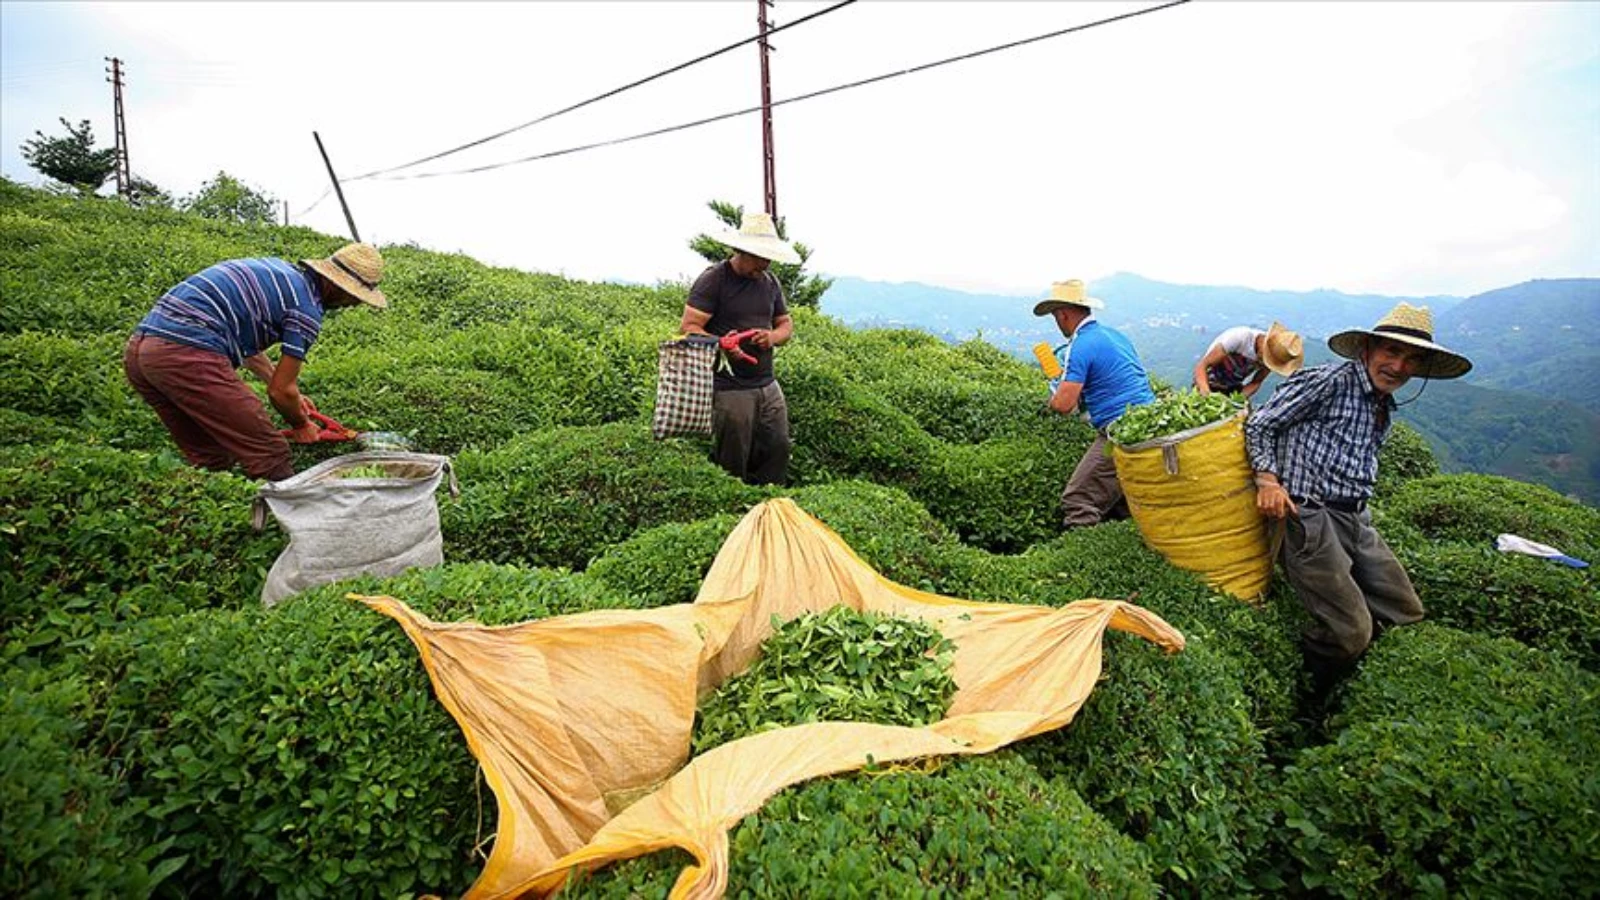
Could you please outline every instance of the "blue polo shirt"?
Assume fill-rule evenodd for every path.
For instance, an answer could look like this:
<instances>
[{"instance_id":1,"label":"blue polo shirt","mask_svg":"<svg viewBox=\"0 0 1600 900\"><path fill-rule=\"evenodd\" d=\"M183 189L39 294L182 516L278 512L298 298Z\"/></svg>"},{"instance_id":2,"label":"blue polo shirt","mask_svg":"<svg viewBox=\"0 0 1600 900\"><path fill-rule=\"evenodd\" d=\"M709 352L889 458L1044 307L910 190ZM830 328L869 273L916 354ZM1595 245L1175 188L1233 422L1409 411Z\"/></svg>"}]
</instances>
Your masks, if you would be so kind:
<instances>
[{"instance_id":1,"label":"blue polo shirt","mask_svg":"<svg viewBox=\"0 0 1600 900\"><path fill-rule=\"evenodd\" d=\"M1131 406L1153 402L1155 398L1147 374L1130 341L1121 333L1090 318L1080 325L1068 347L1063 381L1083 384L1082 401L1088 412L1092 426L1100 430L1115 421Z\"/></svg>"},{"instance_id":2,"label":"blue polo shirt","mask_svg":"<svg viewBox=\"0 0 1600 900\"><path fill-rule=\"evenodd\" d=\"M137 327L137 332L224 355L235 365L275 344L281 344L283 354L303 361L320 332L324 314L317 281L295 264L277 258L252 258L221 262L187 278L164 294Z\"/></svg>"}]
</instances>

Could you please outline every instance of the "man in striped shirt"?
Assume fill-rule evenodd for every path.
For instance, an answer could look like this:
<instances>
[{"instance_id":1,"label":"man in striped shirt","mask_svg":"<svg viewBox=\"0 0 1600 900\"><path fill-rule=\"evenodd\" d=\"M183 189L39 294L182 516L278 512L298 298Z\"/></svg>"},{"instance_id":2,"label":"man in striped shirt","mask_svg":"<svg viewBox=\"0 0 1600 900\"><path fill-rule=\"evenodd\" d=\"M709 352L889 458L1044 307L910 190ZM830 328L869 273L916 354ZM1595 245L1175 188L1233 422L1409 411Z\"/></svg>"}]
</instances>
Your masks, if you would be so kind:
<instances>
[{"instance_id":1,"label":"man in striped shirt","mask_svg":"<svg viewBox=\"0 0 1600 900\"><path fill-rule=\"evenodd\" d=\"M1467 373L1471 362L1433 342L1429 309L1401 303L1371 330L1350 330L1329 338L1330 349L1350 361L1304 370L1290 378L1265 405L1250 415L1245 427L1247 448L1256 479L1258 508L1270 519L1288 519L1281 553L1285 572L1312 620L1303 637L1303 649L1318 695L1324 694L1341 673L1364 653L1376 633L1384 627L1414 623L1423 617L1424 609L1403 567L1373 527L1366 505L1376 480L1379 448L1391 429L1395 392L1413 377L1448 379Z\"/></svg>"},{"instance_id":2,"label":"man in striped shirt","mask_svg":"<svg viewBox=\"0 0 1600 900\"><path fill-rule=\"evenodd\" d=\"M137 326L124 350L124 369L129 382L157 414L191 465L221 471L238 464L249 477L281 480L293 474L288 443L270 421L259 399L241 380L236 369L244 367L268 384L268 400L291 427L289 438L299 442L316 441L320 429L308 416L314 408L298 389L298 374L320 330L325 310L365 304L382 309L387 300L377 288L384 267L380 253L367 244L349 244L328 258L293 263L275 258L238 259L215 264L172 287ZM264 352L274 344L281 344L280 358L275 365Z\"/></svg>"}]
</instances>

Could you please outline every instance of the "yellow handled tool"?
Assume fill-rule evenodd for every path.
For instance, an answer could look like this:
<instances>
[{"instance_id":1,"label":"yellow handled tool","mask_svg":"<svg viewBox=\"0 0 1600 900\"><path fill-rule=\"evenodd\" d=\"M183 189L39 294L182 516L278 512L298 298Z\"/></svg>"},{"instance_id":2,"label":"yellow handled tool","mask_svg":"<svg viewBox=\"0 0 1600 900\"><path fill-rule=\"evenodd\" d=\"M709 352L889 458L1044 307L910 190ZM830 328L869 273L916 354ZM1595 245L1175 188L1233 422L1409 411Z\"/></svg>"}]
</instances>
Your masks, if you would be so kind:
<instances>
[{"instance_id":1,"label":"yellow handled tool","mask_svg":"<svg viewBox=\"0 0 1600 900\"><path fill-rule=\"evenodd\" d=\"M1034 346L1033 351L1045 375L1049 378L1057 378L1062 374L1063 370L1050 344L1042 342Z\"/></svg>"}]
</instances>

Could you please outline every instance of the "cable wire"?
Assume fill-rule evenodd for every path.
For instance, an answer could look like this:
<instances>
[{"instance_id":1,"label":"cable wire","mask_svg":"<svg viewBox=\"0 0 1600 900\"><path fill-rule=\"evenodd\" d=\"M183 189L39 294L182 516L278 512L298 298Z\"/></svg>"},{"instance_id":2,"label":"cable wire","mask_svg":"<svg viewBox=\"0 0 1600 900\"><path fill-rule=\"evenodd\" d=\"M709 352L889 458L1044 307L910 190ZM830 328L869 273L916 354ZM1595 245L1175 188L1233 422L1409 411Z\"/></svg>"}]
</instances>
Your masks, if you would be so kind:
<instances>
[{"instance_id":1,"label":"cable wire","mask_svg":"<svg viewBox=\"0 0 1600 900\"><path fill-rule=\"evenodd\" d=\"M830 13L856 2L856 0L843 1L791 22L739 41L617 88L496 133L407 163L354 176L339 181L346 183L378 177L436 160L489 142L582 108L724 54L738 48Z\"/></svg>"},{"instance_id":2,"label":"cable wire","mask_svg":"<svg viewBox=\"0 0 1600 900\"><path fill-rule=\"evenodd\" d=\"M1185 4L1191 0L1173 0L1162 5L1138 10L964 54L819 90L772 102L772 108L815 98L912 74L1116 22L1168 9ZM636 134L464 169L397 175L374 173L362 177L374 177L378 180L406 180L478 173L519 164L553 158L599 148L623 144L697 127L761 111L762 105L747 108Z\"/></svg>"}]
</instances>

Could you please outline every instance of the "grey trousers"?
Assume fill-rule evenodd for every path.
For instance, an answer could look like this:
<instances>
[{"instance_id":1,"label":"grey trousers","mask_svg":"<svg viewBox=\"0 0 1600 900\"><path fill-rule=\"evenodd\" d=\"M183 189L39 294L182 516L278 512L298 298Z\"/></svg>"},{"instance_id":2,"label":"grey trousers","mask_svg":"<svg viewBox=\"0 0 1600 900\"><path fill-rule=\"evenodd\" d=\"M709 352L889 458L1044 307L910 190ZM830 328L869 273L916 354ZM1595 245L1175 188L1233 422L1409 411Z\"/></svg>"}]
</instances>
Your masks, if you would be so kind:
<instances>
[{"instance_id":1,"label":"grey trousers","mask_svg":"<svg viewBox=\"0 0 1600 900\"><path fill-rule=\"evenodd\" d=\"M735 390L715 390L713 397L713 459L726 471L750 484L783 484L786 480L791 448L786 400L779 383L775 380L762 388Z\"/></svg>"},{"instance_id":2,"label":"grey trousers","mask_svg":"<svg viewBox=\"0 0 1600 900\"><path fill-rule=\"evenodd\" d=\"M1108 518L1127 518L1123 491L1117 476L1113 458L1107 447L1107 438L1098 434L1078 463L1061 496L1065 527L1070 528L1096 525Z\"/></svg>"},{"instance_id":3,"label":"grey trousers","mask_svg":"<svg viewBox=\"0 0 1600 900\"><path fill-rule=\"evenodd\" d=\"M1425 611L1405 570L1371 524L1370 512L1352 513L1301 504L1299 518L1289 517L1281 553L1286 575L1313 621L1303 637L1305 652L1331 663L1347 663L1361 657L1377 632L1387 626L1412 624L1422 619Z\"/></svg>"}]
</instances>

